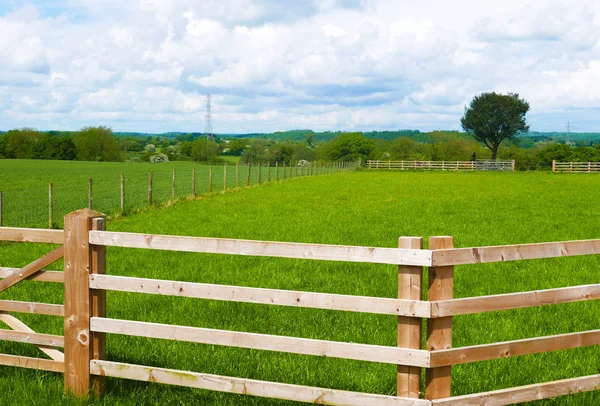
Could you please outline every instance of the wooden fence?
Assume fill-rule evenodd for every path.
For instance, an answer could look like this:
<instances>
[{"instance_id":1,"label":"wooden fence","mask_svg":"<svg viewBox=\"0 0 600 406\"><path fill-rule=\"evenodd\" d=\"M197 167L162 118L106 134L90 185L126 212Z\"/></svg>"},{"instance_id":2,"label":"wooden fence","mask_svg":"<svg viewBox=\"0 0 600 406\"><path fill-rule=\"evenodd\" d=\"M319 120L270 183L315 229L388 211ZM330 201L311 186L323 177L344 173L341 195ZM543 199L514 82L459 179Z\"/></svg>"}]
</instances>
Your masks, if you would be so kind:
<instances>
[{"instance_id":1,"label":"wooden fence","mask_svg":"<svg viewBox=\"0 0 600 406\"><path fill-rule=\"evenodd\" d=\"M515 161L502 161L488 160L466 161L391 161L367 160L367 168L385 170L443 170L466 171L515 171Z\"/></svg>"},{"instance_id":2,"label":"wooden fence","mask_svg":"<svg viewBox=\"0 0 600 406\"><path fill-rule=\"evenodd\" d=\"M558 162L554 159L552 162L552 172L557 172L580 173L600 173L600 162Z\"/></svg>"},{"instance_id":3,"label":"wooden fence","mask_svg":"<svg viewBox=\"0 0 600 406\"><path fill-rule=\"evenodd\" d=\"M13 330L0 330L0 340L27 342L40 348L52 359L0 355L0 364L64 373L65 390L83 398L92 391L101 396L106 376L242 394L323 404L361 405L436 405L511 404L600 389L600 374L545 383L453 397L450 391L453 365L596 345L600 343L600 330L596 330L482 345L452 348L452 317L469 314L600 299L600 284L468 298L453 299L454 265L461 265L596 254L600 254L600 240L572 241L454 249L453 237L430 237L428 249L424 249L421 237L401 237L398 248L365 247L141 234L105 231L105 216L88 208L66 215L64 230L0 228L0 240L63 245L21 269L0 268L0 292L25 279L64 283L64 305L46 304L0 300L0 319ZM398 265L398 298L382 298L157 280L106 275L106 246L188 252L389 264ZM116 334L366 361L398 365L397 396L353 392L182 371L105 360L105 334ZM132 292L205 299L392 315L398 316L398 342L396 347L330 341L113 319L106 315L106 291ZM12 316L10 312L46 314L64 318L64 336L39 334ZM64 255L65 273L42 270ZM424 266L428 268L429 287L426 300L422 300ZM427 323L426 348L422 349L422 319ZM421 396L421 368L426 368L425 394Z\"/></svg>"},{"instance_id":4,"label":"wooden fence","mask_svg":"<svg viewBox=\"0 0 600 406\"><path fill-rule=\"evenodd\" d=\"M146 184L144 178L129 180L124 174L120 174L120 181L111 182L110 193L115 211L97 202L99 181L91 178L79 188L84 194L87 188L87 207L123 215L133 207L149 207L162 201L156 197L161 187L163 196L168 193L168 203L183 197L194 198L202 194L197 192L198 183L202 181L205 193L224 192L242 187L301 177L335 174L354 170L359 166L359 162L332 162L318 161L310 162L302 160L285 162L260 162L244 164L208 166L207 179L200 180L194 167L185 177L174 169L168 174L169 180L161 185L156 184L156 173L149 171L147 179L147 196L145 190L138 190L137 194L131 191L132 183ZM60 227L59 219L64 215L78 206L72 207L66 211L58 207L62 202L55 196L61 186L56 182L48 182L47 202L43 193L37 195L40 206L47 215L48 228ZM27 193L27 189L18 191L19 195L15 196L15 191L0 191L0 227L4 225L19 226L32 226L27 224L5 221L6 212L23 211L22 205L13 204L12 211L5 204L11 197L13 202L20 202L25 198L22 193ZM221 179L216 180L217 170ZM129 202L136 200L137 205Z\"/></svg>"}]
</instances>

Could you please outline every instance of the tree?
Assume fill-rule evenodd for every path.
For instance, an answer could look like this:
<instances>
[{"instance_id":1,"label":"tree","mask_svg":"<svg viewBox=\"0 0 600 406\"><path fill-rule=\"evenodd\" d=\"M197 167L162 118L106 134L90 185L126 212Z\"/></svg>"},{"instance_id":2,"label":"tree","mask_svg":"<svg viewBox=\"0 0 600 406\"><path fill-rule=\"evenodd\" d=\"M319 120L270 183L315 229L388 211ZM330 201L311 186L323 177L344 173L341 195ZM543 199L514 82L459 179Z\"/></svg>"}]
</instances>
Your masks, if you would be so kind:
<instances>
[{"instance_id":1,"label":"tree","mask_svg":"<svg viewBox=\"0 0 600 406\"><path fill-rule=\"evenodd\" d=\"M241 139L234 139L229 142L229 155L236 156L241 156L244 151L246 147L246 145L245 140Z\"/></svg>"},{"instance_id":2,"label":"tree","mask_svg":"<svg viewBox=\"0 0 600 406\"><path fill-rule=\"evenodd\" d=\"M193 142L187 141L185 141L181 143L180 148L180 154L187 156L192 156L192 154Z\"/></svg>"},{"instance_id":3,"label":"tree","mask_svg":"<svg viewBox=\"0 0 600 406\"><path fill-rule=\"evenodd\" d=\"M328 146L327 154L330 159L337 161L355 161L361 158L364 160L374 158L376 147L374 141L366 138L359 132L355 132L353 133L343 133L331 141Z\"/></svg>"},{"instance_id":4,"label":"tree","mask_svg":"<svg viewBox=\"0 0 600 406\"><path fill-rule=\"evenodd\" d=\"M390 157L395 160L410 160L414 158L415 153L419 146L419 144L407 137L398 137L390 142Z\"/></svg>"},{"instance_id":5,"label":"tree","mask_svg":"<svg viewBox=\"0 0 600 406\"><path fill-rule=\"evenodd\" d=\"M538 161L541 166L546 167L550 167L552 160L563 161L571 161L573 150L569 145L563 144L555 144L557 143L549 145L538 152Z\"/></svg>"},{"instance_id":6,"label":"tree","mask_svg":"<svg viewBox=\"0 0 600 406\"><path fill-rule=\"evenodd\" d=\"M195 161L200 161L205 162L213 160L219 156L219 146L216 142L209 140L205 138L200 138L195 141L191 143L191 155Z\"/></svg>"},{"instance_id":7,"label":"tree","mask_svg":"<svg viewBox=\"0 0 600 406\"><path fill-rule=\"evenodd\" d=\"M244 151L242 157L242 161L246 163L251 163L264 161L268 160L268 141L260 138L256 138L251 140L249 144Z\"/></svg>"},{"instance_id":8,"label":"tree","mask_svg":"<svg viewBox=\"0 0 600 406\"><path fill-rule=\"evenodd\" d=\"M529 110L529 103L523 99L519 98L518 94L509 93L505 95L492 92L482 94L473 98L469 107L465 107L465 112L461 120L462 128L468 133L472 135L479 141L485 144L492 152L492 159L495 161L500 144L505 140L509 140L514 138L518 132L528 132L529 128L524 117Z\"/></svg>"},{"instance_id":9,"label":"tree","mask_svg":"<svg viewBox=\"0 0 600 406\"><path fill-rule=\"evenodd\" d=\"M286 162L291 162L296 146L294 143L287 141L289 142L282 142L276 143L269 147L269 160L273 162L277 162L281 163Z\"/></svg>"},{"instance_id":10,"label":"tree","mask_svg":"<svg viewBox=\"0 0 600 406\"><path fill-rule=\"evenodd\" d=\"M122 157L119 149L119 145L110 128L103 126L97 127L84 127L74 135L74 141L78 160L91 161L120 161Z\"/></svg>"},{"instance_id":11,"label":"tree","mask_svg":"<svg viewBox=\"0 0 600 406\"><path fill-rule=\"evenodd\" d=\"M43 133L31 128L23 128L8 131L6 135L5 134L6 140L5 154L7 158L20 159L25 159L30 158L31 151L34 145L39 144L43 138L44 134Z\"/></svg>"}]
</instances>

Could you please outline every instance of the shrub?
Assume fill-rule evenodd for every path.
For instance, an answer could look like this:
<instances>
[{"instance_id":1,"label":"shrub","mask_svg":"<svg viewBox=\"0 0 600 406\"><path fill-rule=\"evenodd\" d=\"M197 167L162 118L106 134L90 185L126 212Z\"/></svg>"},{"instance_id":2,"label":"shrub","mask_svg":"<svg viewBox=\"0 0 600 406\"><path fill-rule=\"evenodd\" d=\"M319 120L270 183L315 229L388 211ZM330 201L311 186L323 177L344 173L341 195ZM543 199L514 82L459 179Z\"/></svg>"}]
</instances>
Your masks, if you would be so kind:
<instances>
[{"instance_id":1,"label":"shrub","mask_svg":"<svg viewBox=\"0 0 600 406\"><path fill-rule=\"evenodd\" d=\"M153 155L150 158L150 163L156 163L169 162L169 159L167 155L160 153Z\"/></svg>"}]
</instances>

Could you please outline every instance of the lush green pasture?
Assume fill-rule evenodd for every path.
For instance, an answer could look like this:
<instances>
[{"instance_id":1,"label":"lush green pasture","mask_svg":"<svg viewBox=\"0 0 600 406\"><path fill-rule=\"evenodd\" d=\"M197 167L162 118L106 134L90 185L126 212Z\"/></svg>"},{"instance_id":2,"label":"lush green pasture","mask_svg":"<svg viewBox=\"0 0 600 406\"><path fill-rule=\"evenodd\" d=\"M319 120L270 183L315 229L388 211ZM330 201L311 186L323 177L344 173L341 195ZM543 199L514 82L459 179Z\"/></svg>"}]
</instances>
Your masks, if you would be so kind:
<instances>
[{"instance_id":1,"label":"lush green pasture","mask_svg":"<svg viewBox=\"0 0 600 406\"><path fill-rule=\"evenodd\" d=\"M278 183L194 201L183 201L164 209L147 211L108 223L110 230L187 235L395 247L399 236L453 235L458 247L581 239L600 238L600 177L541 173L350 173ZM397 266L181 253L109 248L107 260L108 274L211 283L389 297L397 295ZM385 394L395 394L396 367L389 365L120 336L108 335L108 360L249 378ZM108 293L108 317L173 324L395 346L397 317L111 292ZM454 347L597 329L600 303L593 301L454 317ZM600 255L456 267L455 297L463 297L598 283ZM598 346L455 366L453 370L452 394L457 395L600 373L600 350ZM109 379L107 395L101 400L90 400L90 404L149 405L153 404L276 405L293 403L160 385ZM62 375L0 366L0 404L77 404L62 395ZM61 303L61 285L26 281L0 294L0 298ZM49 246L0 245L0 266L21 266L48 252ZM62 334L62 319L46 316L18 315L40 332ZM600 403L600 391L538 402L542 405L587 405ZM39 351L29 345L1 342L0 352L39 356Z\"/></svg>"},{"instance_id":2,"label":"lush green pasture","mask_svg":"<svg viewBox=\"0 0 600 406\"><path fill-rule=\"evenodd\" d=\"M196 168L196 194L209 193L209 166L191 162L173 162L157 164L141 163L114 163L70 161L16 160L0 160L0 188L4 198L3 222L4 226L37 227L49 227L49 182L53 182L54 206L54 222L57 227L62 226L62 219L65 214L76 209L88 206L89 196L89 177L93 180L93 208L112 216L120 212L121 173L125 175L125 212L132 212L148 206L148 184L149 172L153 171L153 203L160 205L172 200L172 184L173 170L176 170L175 198L180 199L190 196L192 192L192 169ZM213 166L213 192L223 191L225 186L230 190L236 187L236 159L231 159L226 170L227 184L224 183L225 170L223 165ZM239 186L245 186L247 179L247 166L239 166ZM251 168L250 185L258 183L258 171L255 165ZM261 181L265 183L268 179L268 170L264 165L261 169ZM272 181L276 177L275 167L271 167ZM295 167L291 175L295 176ZM279 175L283 177L282 168Z\"/></svg>"}]
</instances>

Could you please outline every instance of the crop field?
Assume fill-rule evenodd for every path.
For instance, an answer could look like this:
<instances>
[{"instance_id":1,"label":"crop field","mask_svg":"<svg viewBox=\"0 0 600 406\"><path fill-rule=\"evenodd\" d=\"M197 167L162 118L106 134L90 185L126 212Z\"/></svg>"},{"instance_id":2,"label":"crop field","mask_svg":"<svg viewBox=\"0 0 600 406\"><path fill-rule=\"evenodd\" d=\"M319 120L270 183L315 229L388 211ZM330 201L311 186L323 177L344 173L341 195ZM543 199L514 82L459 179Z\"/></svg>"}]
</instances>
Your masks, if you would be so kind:
<instances>
[{"instance_id":1,"label":"crop field","mask_svg":"<svg viewBox=\"0 0 600 406\"><path fill-rule=\"evenodd\" d=\"M107 222L108 230L279 241L395 247L399 236L452 235L457 247L462 247L600 238L600 177L543 173L390 173L361 171L275 183L195 200L183 200L165 208L141 212ZM154 251L108 247L107 274L206 283L397 298L397 266ZM384 364L113 335L107 335L107 360L295 384L393 395L396 391L396 366ZM397 317L392 316L226 302L118 292L107 292L107 317L171 324L300 337L395 346L397 335ZM455 267L454 297L476 296L599 283L600 255L459 266ZM590 301L454 317L453 343L455 347L598 329L600 302ZM600 347L581 348L453 366L452 395L459 395L600 373ZM83 403L93 405L291 405L296 403L109 378L106 396ZM0 366L0 404L30 405L35 404L80 404L64 395L62 374ZM86 206L87 178L80 168L60 171L33 169L10 172L5 165L0 169L5 190L33 182L72 177L83 184L83 196L75 195L68 210ZM25 281L0 294L0 298L61 304L63 285ZM24 266L50 250L50 246L0 243L0 266ZM41 333L62 334L62 317L21 314L17 316ZM531 403L538 405L600 405L599 391ZM40 352L31 345L0 341L0 353L40 356ZM114 188L119 188L118 175L128 167L115 164L72 164L114 175ZM138 165L143 201L148 170L157 167ZM177 166L178 173L191 172L191 165ZM63 269L60 262L51 269Z\"/></svg>"},{"instance_id":2,"label":"crop field","mask_svg":"<svg viewBox=\"0 0 600 406\"><path fill-rule=\"evenodd\" d=\"M125 212L134 212L148 206L148 187L149 171L153 172L153 205L160 205L170 201L189 197L192 193L192 170L196 169L195 189L197 195L209 193L209 166L192 162L183 162L179 161L157 164L141 163L137 164L72 161L0 160L0 189L3 193L3 225L23 227L49 227L49 182L53 182L54 220L54 227L61 227L63 215L88 205L89 195L89 179L92 178L93 208L109 215L120 214L120 200L121 174L125 175ZM213 192L236 189L235 157L227 157L227 181L225 186L223 165L213 165ZM247 166L239 166L239 186L245 186L247 179ZM254 165L251 169L250 185L258 184L258 169ZM268 168L261 166L261 183L268 180ZM176 172L175 199L173 199L172 180L174 168ZM275 180L276 173L274 166L270 168L272 180ZM289 165L285 166L289 178ZM280 167L280 177L283 177L283 171ZM296 174L294 166L292 176ZM300 167L299 175L303 174Z\"/></svg>"}]
</instances>

